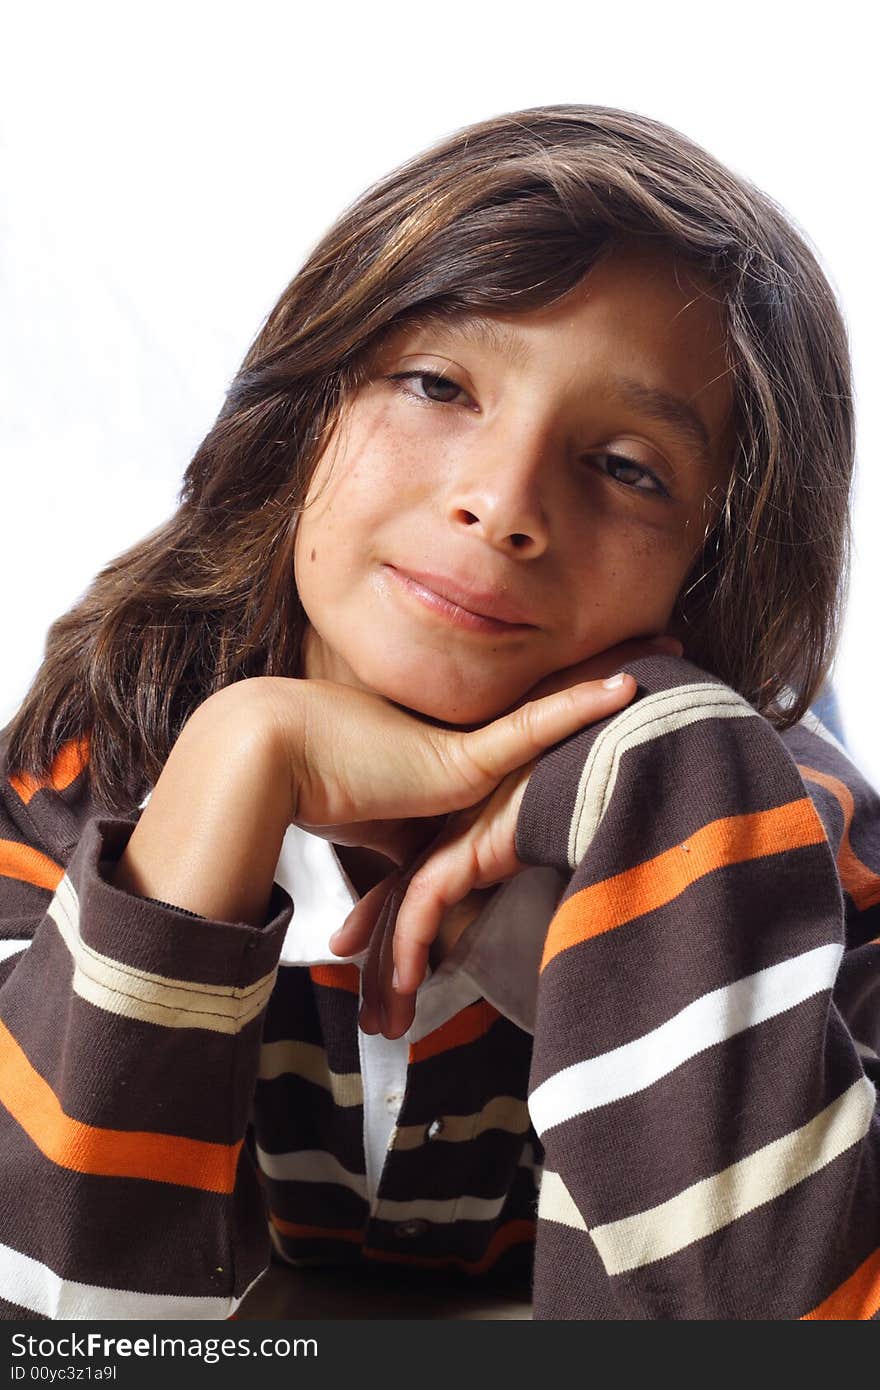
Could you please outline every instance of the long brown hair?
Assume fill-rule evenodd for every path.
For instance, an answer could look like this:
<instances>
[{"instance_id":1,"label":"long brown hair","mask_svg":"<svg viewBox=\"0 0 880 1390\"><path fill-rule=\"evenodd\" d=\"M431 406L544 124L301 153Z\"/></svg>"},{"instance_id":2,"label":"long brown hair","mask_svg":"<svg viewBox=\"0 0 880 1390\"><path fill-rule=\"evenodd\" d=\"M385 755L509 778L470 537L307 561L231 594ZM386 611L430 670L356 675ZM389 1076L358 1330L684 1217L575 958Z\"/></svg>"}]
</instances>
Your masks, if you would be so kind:
<instances>
[{"instance_id":1,"label":"long brown hair","mask_svg":"<svg viewBox=\"0 0 880 1390\"><path fill-rule=\"evenodd\" d=\"M297 674L305 620L293 579L293 539L312 471L342 408L363 381L372 354L388 333L413 316L479 309L511 313L547 305L571 289L615 240L632 235L657 238L704 272L715 288L724 315L734 396L735 440L728 493L678 600L676 619L690 658L737 690L781 730L795 722L816 696L833 658L848 572L849 506L854 430L847 335L835 297L810 247L774 201L681 134L640 114L596 106L558 105L509 113L457 132L371 186L328 230L267 316L230 387L223 408L186 470L178 509L166 523L105 567L82 598L48 632L45 656L23 704L7 729L7 766L41 777L67 740L89 738L92 795L110 810L130 808L156 780L187 717L212 692L245 676Z\"/></svg>"}]
</instances>

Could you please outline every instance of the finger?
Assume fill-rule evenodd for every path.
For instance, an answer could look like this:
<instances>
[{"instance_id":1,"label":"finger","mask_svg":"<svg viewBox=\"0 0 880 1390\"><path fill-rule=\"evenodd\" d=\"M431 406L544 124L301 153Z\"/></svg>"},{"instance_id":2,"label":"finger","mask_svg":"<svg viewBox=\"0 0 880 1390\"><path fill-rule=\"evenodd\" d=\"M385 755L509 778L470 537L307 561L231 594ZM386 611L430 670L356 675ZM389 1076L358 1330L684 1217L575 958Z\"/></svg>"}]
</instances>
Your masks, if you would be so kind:
<instances>
[{"instance_id":1,"label":"finger","mask_svg":"<svg viewBox=\"0 0 880 1390\"><path fill-rule=\"evenodd\" d=\"M416 999L415 994L403 995L396 991L393 984L394 958L394 935L399 912L399 905L393 920L389 918L380 948L380 965L379 974L381 1031L388 1039L396 1039L406 1032L414 1019Z\"/></svg>"},{"instance_id":2,"label":"finger","mask_svg":"<svg viewBox=\"0 0 880 1390\"><path fill-rule=\"evenodd\" d=\"M362 968L362 1001L359 1017L359 1025L365 1033L377 1033L381 1026L379 977L381 944L390 922L394 923L400 898L399 889L400 873L394 873L375 888L384 888L385 896L380 907L370 941L367 958Z\"/></svg>"},{"instance_id":3,"label":"finger","mask_svg":"<svg viewBox=\"0 0 880 1390\"><path fill-rule=\"evenodd\" d=\"M407 1031L414 1018L415 1002L414 996L400 993L394 985L394 937L400 909L413 878L431 858L439 844L444 842L449 832L445 827L421 852L405 872L391 876L393 880L372 939L367 965L363 975L362 1030L372 1032L381 1031L386 1037L397 1038Z\"/></svg>"},{"instance_id":4,"label":"finger","mask_svg":"<svg viewBox=\"0 0 880 1390\"><path fill-rule=\"evenodd\" d=\"M357 954L368 946L389 890L389 881L386 877L367 892L354 906L339 929L331 935L329 942L330 948L337 956L349 956Z\"/></svg>"},{"instance_id":5,"label":"finger","mask_svg":"<svg viewBox=\"0 0 880 1390\"><path fill-rule=\"evenodd\" d=\"M480 789L491 790L502 777L581 728L613 714L632 699L638 686L631 675L621 672L602 681L583 682L542 698L530 701L490 724L464 734L447 734L449 750L453 756L465 754L481 777L477 784Z\"/></svg>"},{"instance_id":6,"label":"finger","mask_svg":"<svg viewBox=\"0 0 880 1390\"><path fill-rule=\"evenodd\" d=\"M526 698L536 699L585 681L602 679L624 668L631 662L641 657L660 653L679 657L683 655L682 642L667 633L647 638L631 638L553 673L542 680L528 693Z\"/></svg>"},{"instance_id":7,"label":"finger","mask_svg":"<svg viewBox=\"0 0 880 1390\"><path fill-rule=\"evenodd\" d=\"M428 964L430 947L438 935L446 912L464 899L479 882L479 867L469 840L463 837L437 849L430 859L411 879L398 912L392 942L393 961L396 977L395 994L404 996L415 992L423 981Z\"/></svg>"}]
</instances>

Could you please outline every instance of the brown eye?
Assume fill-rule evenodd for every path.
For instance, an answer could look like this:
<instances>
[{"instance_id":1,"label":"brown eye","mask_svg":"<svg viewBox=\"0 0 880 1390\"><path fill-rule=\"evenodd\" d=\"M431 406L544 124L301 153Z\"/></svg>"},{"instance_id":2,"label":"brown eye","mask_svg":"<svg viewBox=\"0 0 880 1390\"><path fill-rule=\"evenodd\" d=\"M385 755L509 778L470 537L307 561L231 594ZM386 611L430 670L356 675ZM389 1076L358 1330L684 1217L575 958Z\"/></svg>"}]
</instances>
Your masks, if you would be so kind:
<instances>
[{"instance_id":1,"label":"brown eye","mask_svg":"<svg viewBox=\"0 0 880 1390\"><path fill-rule=\"evenodd\" d=\"M593 455L592 459L602 461L608 466L603 471L615 481L632 490L651 492L668 498L669 492L653 471L624 456L609 452L601 452Z\"/></svg>"},{"instance_id":2,"label":"brown eye","mask_svg":"<svg viewBox=\"0 0 880 1390\"><path fill-rule=\"evenodd\" d=\"M393 374L388 380L401 384L406 393L422 400L440 404L452 404L456 396L465 394L460 386L450 379L436 373L413 371ZM408 385L402 384L411 382L418 383L421 389L414 390Z\"/></svg>"}]
</instances>

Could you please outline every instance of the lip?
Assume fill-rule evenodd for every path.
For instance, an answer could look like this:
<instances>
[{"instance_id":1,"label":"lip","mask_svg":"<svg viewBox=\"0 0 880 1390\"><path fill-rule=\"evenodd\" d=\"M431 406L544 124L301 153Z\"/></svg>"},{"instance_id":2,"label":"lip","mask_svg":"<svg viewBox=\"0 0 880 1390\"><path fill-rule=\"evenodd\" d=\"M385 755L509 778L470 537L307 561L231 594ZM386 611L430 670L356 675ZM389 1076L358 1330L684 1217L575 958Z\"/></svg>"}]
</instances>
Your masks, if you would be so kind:
<instances>
[{"instance_id":1,"label":"lip","mask_svg":"<svg viewBox=\"0 0 880 1390\"><path fill-rule=\"evenodd\" d=\"M403 569L387 563L383 569L416 598L442 616L473 630L501 633L521 632L535 627L516 606L498 591L473 589L449 576Z\"/></svg>"}]
</instances>

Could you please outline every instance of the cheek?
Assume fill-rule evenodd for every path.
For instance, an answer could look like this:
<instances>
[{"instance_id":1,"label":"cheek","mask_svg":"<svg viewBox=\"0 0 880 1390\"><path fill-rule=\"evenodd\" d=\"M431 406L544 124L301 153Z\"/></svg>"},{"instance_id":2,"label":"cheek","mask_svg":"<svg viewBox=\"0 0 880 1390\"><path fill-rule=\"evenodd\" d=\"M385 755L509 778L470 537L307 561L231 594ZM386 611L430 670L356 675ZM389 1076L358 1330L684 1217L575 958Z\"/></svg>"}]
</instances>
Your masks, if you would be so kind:
<instances>
[{"instance_id":1,"label":"cheek","mask_svg":"<svg viewBox=\"0 0 880 1390\"><path fill-rule=\"evenodd\" d=\"M577 554L570 592L576 596L570 631L579 633L588 647L595 636L598 622L608 643L663 630L672 613L678 594L692 563L691 548L683 544L681 532L674 533L642 527L619 528L603 545L594 534L589 547L581 545Z\"/></svg>"}]
</instances>

